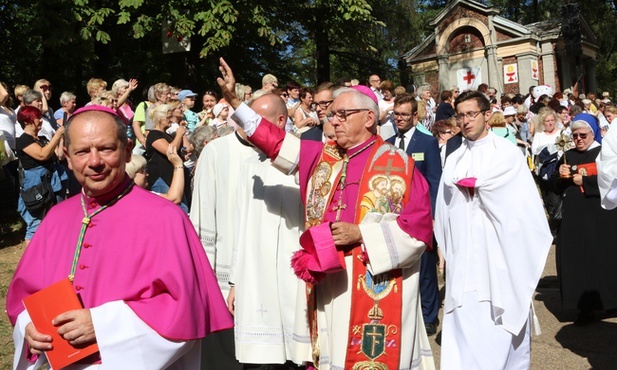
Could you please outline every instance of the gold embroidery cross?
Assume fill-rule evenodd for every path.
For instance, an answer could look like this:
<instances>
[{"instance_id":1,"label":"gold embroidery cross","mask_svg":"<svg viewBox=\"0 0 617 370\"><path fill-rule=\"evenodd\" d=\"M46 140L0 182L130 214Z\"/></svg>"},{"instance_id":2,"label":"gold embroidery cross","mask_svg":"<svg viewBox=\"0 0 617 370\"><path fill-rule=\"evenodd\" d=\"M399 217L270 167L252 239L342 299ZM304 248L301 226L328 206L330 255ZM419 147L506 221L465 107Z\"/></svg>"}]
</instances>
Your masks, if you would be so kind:
<instances>
[{"instance_id":1,"label":"gold embroidery cross","mask_svg":"<svg viewBox=\"0 0 617 370\"><path fill-rule=\"evenodd\" d=\"M376 346L376 345L381 344L380 339L384 339L381 333L377 332L376 327L373 327L373 331L365 333L371 340L371 356L375 356Z\"/></svg>"},{"instance_id":2,"label":"gold embroidery cross","mask_svg":"<svg viewBox=\"0 0 617 370\"><path fill-rule=\"evenodd\" d=\"M401 172L405 171L405 168L399 167L393 167L393 158L389 158L386 166L377 166L373 168L376 170L383 170L385 171L385 175L389 177L391 172Z\"/></svg>"}]
</instances>

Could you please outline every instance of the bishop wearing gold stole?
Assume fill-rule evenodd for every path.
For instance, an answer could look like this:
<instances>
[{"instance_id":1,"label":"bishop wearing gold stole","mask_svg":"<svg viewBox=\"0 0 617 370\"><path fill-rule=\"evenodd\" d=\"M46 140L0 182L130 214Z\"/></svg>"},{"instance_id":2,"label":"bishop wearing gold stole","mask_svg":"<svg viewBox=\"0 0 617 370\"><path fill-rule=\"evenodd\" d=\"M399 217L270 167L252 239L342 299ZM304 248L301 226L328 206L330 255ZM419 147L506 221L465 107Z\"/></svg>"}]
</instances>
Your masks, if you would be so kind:
<instances>
[{"instance_id":1,"label":"bishop wearing gold stole","mask_svg":"<svg viewBox=\"0 0 617 370\"><path fill-rule=\"evenodd\" d=\"M309 324L314 366L321 369L434 369L434 363L423 323L418 288L419 260L424 250L432 245L432 220L427 182L416 169L411 158L376 135L377 99L370 89L362 86L337 90L329 118L335 130L337 140L329 142L302 141L265 120L236 98L233 92L235 81L230 67L221 59L222 78L217 79L225 98L235 109L234 120L244 127L250 141L259 148L285 173L296 173L305 205L305 231L300 240L303 249L293 257L292 265L297 275L308 283L307 294Z\"/></svg>"}]
</instances>

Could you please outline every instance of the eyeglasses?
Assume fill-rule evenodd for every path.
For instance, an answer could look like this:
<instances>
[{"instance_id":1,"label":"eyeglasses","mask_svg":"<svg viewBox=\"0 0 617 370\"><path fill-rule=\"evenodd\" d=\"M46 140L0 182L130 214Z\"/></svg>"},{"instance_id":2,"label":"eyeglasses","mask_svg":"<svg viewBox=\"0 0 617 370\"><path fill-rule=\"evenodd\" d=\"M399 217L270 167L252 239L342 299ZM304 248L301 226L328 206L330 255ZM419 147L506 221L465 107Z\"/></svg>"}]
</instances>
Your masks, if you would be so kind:
<instances>
[{"instance_id":1,"label":"eyeglasses","mask_svg":"<svg viewBox=\"0 0 617 370\"><path fill-rule=\"evenodd\" d=\"M408 119L413 115L409 113L403 113L394 111L393 113L392 111L392 116L396 118L400 117L404 119Z\"/></svg>"},{"instance_id":2,"label":"eyeglasses","mask_svg":"<svg viewBox=\"0 0 617 370\"><path fill-rule=\"evenodd\" d=\"M146 175L147 173L147 172L146 168L143 168L137 171L136 172L136 173Z\"/></svg>"},{"instance_id":3,"label":"eyeglasses","mask_svg":"<svg viewBox=\"0 0 617 370\"><path fill-rule=\"evenodd\" d=\"M486 112L486 110L482 110L480 111L470 111L466 113L461 113L457 114L454 116L458 122L463 122L465 117L470 121L474 119L478 116L478 114Z\"/></svg>"},{"instance_id":4,"label":"eyeglasses","mask_svg":"<svg viewBox=\"0 0 617 370\"><path fill-rule=\"evenodd\" d=\"M341 109L343 110L333 111L332 112L327 114L326 117L328 121L332 121L335 116L337 118L339 122L344 122L346 121L348 116L352 114L364 111L369 111L369 109Z\"/></svg>"},{"instance_id":5,"label":"eyeglasses","mask_svg":"<svg viewBox=\"0 0 617 370\"><path fill-rule=\"evenodd\" d=\"M314 109L318 106L323 110L325 110L332 104L333 100L327 100L329 101L324 101L314 102L311 104L311 108Z\"/></svg>"},{"instance_id":6,"label":"eyeglasses","mask_svg":"<svg viewBox=\"0 0 617 370\"><path fill-rule=\"evenodd\" d=\"M41 84L40 89L45 90L52 90L52 86L50 85L42 85Z\"/></svg>"},{"instance_id":7,"label":"eyeglasses","mask_svg":"<svg viewBox=\"0 0 617 370\"><path fill-rule=\"evenodd\" d=\"M589 133L572 133L572 136L573 140L577 140L579 137L584 140L587 138L588 134Z\"/></svg>"}]
</instances>

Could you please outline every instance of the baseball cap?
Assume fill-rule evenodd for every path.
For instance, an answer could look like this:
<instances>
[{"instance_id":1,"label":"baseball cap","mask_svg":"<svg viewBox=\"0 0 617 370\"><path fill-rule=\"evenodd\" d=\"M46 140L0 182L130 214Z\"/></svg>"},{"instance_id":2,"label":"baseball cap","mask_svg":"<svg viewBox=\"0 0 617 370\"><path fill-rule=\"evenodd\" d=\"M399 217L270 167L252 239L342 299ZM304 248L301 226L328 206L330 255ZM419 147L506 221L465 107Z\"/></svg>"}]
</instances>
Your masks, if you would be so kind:
<instances>
[{"instance_id":1,"label":"baseball cap","mask_svg":"<svg viewBox=\"0 0 617 370\"><path fill-rule=\"evenodd\" d=\"M190 90L181 90L178 94L178 100L181 101L188 97L194 97L199 95Z\"/></svg>"}]
</instances>

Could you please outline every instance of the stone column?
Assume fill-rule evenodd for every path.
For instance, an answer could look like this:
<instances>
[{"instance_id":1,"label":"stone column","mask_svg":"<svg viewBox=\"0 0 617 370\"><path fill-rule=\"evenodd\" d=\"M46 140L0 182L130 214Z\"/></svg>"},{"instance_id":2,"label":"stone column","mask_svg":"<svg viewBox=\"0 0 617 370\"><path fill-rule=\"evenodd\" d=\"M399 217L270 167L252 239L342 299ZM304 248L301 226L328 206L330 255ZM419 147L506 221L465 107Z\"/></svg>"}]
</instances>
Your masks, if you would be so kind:
<instances>
[{"instance_id":1,"label":"stone column","mask_svg":"<svg viewBox=\"0 0 617 370\"><path fill-rule=\"evenodd\" d=\"M499 66L497 59L496 32L493 21L493 15L488 15L488 26L490 34L490 38L491 44L485 46L488 70L488 82L489 86L495 88L498 93L498 97L502 93L504 89L501 76L502 71Z\"/></svg>"},{"instance_id":2,"label":"stone column","mask_svg":"<svg viewBox=\"0 0 617 370\"><path fill-rule=\"evenodd\" d=\"M449 70L450 72L449 59L449 53L444 55L438 55L438 69L439 89L438 93L444 90L449 89L453 84L450 80L450 75Z\"/></svg>"},{"instance_id":3,"label":"stone column","mask_svg":"<svg viewBox=\"0 0 617 370\"><path fill-rule=\"evenodd\" d=\"M556 86L555 79L555 58L553 46L552 42L543 42L541 45L541 53L543 64L543 79L545 85L550 85L554 90Z\"/></svg>"},{"instance_id":4,"label":"stone column","mask_svg":"<svg viewBox=\"0 0 617 370\"><path fill-rule=\"evenodd\" d=\"M524 95L528 93L530 86L537 86L539 83L539 81L532 79L531 62L533 60L537 60L537 54L532 52L524 52L526 53L516 54L518 70L519 78L519 92Z\"/></svg>"}]
</instances>

